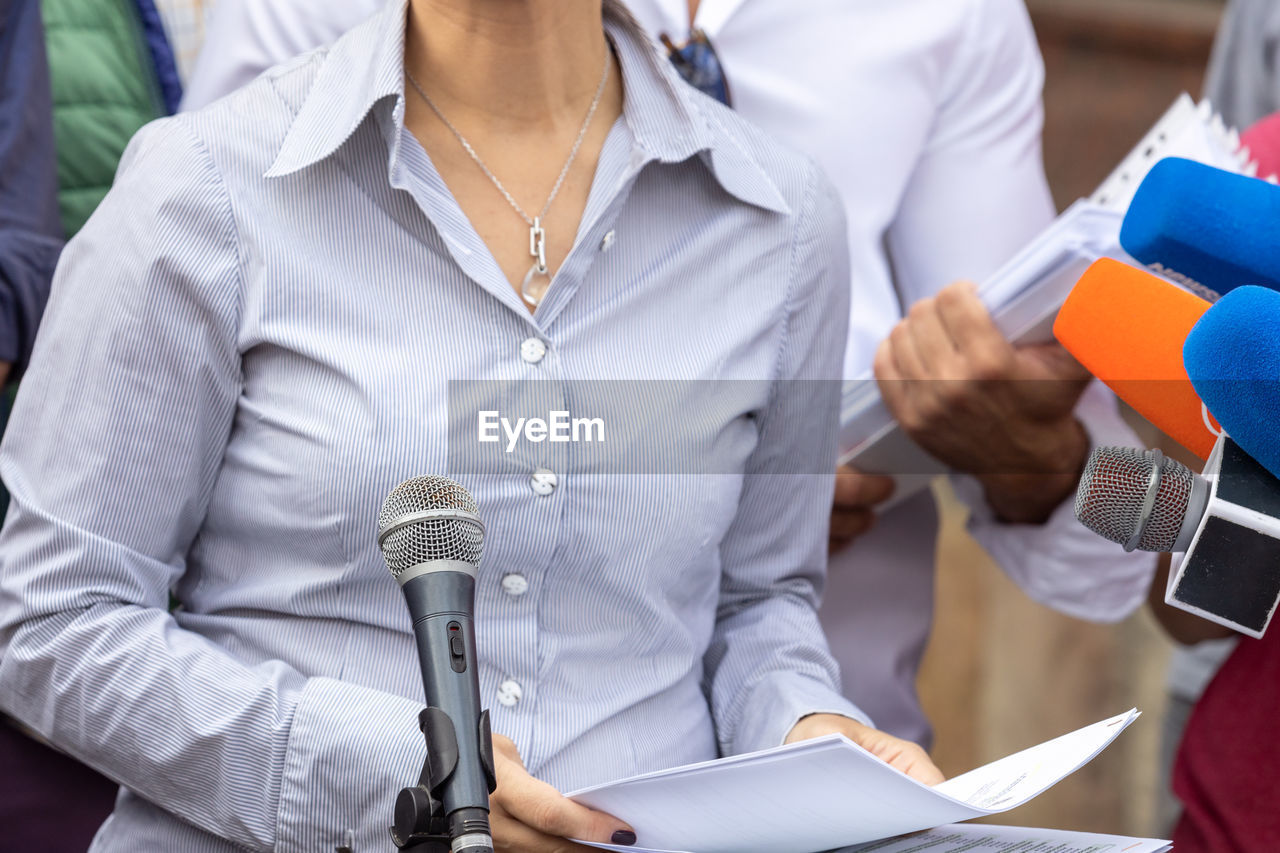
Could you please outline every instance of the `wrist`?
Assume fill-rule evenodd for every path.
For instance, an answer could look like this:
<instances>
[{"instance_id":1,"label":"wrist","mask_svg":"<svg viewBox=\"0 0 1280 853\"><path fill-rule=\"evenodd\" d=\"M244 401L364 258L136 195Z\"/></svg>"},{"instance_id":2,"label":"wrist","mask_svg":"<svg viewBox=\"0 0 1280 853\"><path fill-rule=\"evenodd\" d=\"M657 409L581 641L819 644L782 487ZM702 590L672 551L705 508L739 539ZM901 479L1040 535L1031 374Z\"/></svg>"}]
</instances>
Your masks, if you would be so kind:
<instances>
[{"instance_id":1,"label":"wrist","mask_svg":"<svg viewBox=\"0 0 1280 853\"><path fill-rule=\"evenodd\" d=\"M1075 492L1090 450L1091 441L1082 423L1072 415L1041 432L1035 443L1036 451L1017 472L1001 472L979 475L978 479L983 486L985 499L997 517L1003 522L1019 524L1043 524L1064 500Z\"/></svg>"},{"instance_id":2,"label":"wrist","mask_svg":"<svg viewBox=\"0 0 1280 853\"><path fill-rule=\"evenodd\" d=\"M828 713L814 713L801 718L793 727L787 736L784 742L789 743L810 739L837 731L854 732L869 728L862 723L849 717Z\"/></svg>"}]
</instances>

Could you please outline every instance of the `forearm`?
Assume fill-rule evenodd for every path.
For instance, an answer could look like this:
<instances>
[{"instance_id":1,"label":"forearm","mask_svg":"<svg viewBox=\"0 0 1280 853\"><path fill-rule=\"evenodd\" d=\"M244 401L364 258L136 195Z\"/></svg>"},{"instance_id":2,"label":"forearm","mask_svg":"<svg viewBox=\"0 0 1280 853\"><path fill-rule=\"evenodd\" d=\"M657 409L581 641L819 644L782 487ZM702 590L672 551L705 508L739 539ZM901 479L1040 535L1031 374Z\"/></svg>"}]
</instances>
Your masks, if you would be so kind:
<instances>
[{"instance_id":1,"label":"forearm","mask_svg":"<svg viewBox=\"0 0 1280 853\"><path fill-rule=\"evenodd\" d=\"M1090 440L1084 425L1074 415L1056 424L1048 425L1043 431L1025 438L1023 470L1010 472L990 472L978 476L988 505L1001 522L1013 524L1044 524L1061 504L1073 495L1090 451Z\"/></svg>"},{"instance_id":2,"label":"forearm","mask_svg":"<svg viewBox=\"0 0 1280 853\"><path fill-rule=\"evenodd\" d=\"M869 718L840 694L838 668L829 653L811 601L804 596L778 595L744 608L718 622L706 662L712 710L723 754L738 754L781 745L794 726L806 716L821 713L836 714L871 725Z\"/></svg>"},{"instance_id":3,"label":"forearm","mask_svg":"<svg viewBox=\"0 0 1280 853\"><path fill-rule=\"evenodd\" d=\"M0 691L6 710L58 746L183 821L249 850L304 851L332 848L348 827L356 832L356 849L375 849L385 834L397 788L417 777L424 745L414 723L419 703L331 679L307 678L279 660L251 667L204 639L177 626L167 612L153 608L101 604L79 611L68 611L4 627L9 637L0 664Z\"/></svg>"}]
</instances>

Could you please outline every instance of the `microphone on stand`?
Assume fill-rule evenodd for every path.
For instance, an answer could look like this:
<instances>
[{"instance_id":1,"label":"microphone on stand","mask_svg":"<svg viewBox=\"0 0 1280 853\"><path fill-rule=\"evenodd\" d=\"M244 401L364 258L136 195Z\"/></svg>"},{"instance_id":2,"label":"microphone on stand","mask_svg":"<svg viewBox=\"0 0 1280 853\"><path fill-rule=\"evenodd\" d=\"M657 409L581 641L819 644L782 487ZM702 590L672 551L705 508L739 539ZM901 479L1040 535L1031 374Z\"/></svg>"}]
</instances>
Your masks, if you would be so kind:
<instances>
[{"instance_id":1,"label":"microphone on stand","mask_svg":"<svg viewBox=\"0 0 1280 853\"><path fill-rule=\"evenodd\" d=\"M387 496L378 518L378 543L389 569L403 590L413 622L428 706L418 717L426 741L427 756L418 785L401 790L396 802L392 839L398 848L431 853L492 853L493 845L489 822L489 795L496 786L488 710L481 711L473 617L477 569L482 554L484 529L475 501L465 489L446 477L424 476L404 481Z\"/></svg>"}]
</instances>

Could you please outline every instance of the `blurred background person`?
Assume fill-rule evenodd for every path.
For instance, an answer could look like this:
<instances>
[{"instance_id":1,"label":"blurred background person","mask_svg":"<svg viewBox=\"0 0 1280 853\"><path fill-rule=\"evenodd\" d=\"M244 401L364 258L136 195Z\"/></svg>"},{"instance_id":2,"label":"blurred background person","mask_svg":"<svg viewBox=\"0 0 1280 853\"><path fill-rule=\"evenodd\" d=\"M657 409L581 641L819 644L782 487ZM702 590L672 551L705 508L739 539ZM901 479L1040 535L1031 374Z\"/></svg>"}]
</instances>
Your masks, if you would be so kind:
<instances>
[{"instance_id":1,"label":"blurred background person","mask_svg":"<svg viewBox=\"0 0 1280 853\"><path fill-rule=\"evenodd\" d=\"M1230 126L1244 130L1280 109L1280 5L1273 0L1227 0L1212 52L1205 80L1204 94Z\"/></svg>"},{"instance_id":2,"label":"blurred background person","mask_svg":"<svg viewBox=\"0 0 1280 853\"><path fill-rule=\"evenodd\" d=\"M1229 126L1244 131L1280 109L1280 5L1272 0L1228 0L1215 38L1202 93ZM1236 647L1237 637L1229 632L1219 637L1211 633L1200 640L1195 633L1172 650L1167 677L1168 694L1161 741L1161 765L1164 782L1159 815L1162 831L1171 833L1182 811L1172 788L1174 760L1189 716L1204 690ZM1255 130L1243 140L1259 161L1259 175L1275 174L1280 163L1270 139ZM1177 456L1179 449L1165 441L1161 447ZM1185 458L1181 459L1196 468L1196 462Z\"/></svg>"},{"instance_id":3,"label":"blurred background person","mask_svg":"<svg viewBox=\"0 0 1280 853\"><path fill-rule=\"evenodd\" d=\"M16 381L30 353L63 239L57 204L57 166L54 153L51 94L39 0L13 0L0 7L0 74L4 82L0 90L0 386L6 390L0 409L0 424L7 415L10 385ZM0 487L0 514L8 500Z\"/></svg>"},{"instance_id":4,"label":"blurred background person","mask_svg":"<svg viewBox=\"0 0 1280 853\"><path fill-rule=\"evenodd\" d=\"M0 379L8 378L0 421L6 420L17 379L31 351L63 241L78 232L110 188L118 160L132 136L144 123L173 111L179 99L178 82L160 19L150 0L95 4L68 0L15 0L0 7L0 227ZM0 826L5 827L0 842L18 850L82 853L111 809L118 788L115 783L52 747L6 716L0 714ZM40 397L45 389L29 386L22 393ZM7 504L8 494L0 486L0 504Z\"/></svg>"},{"instance_id":5,"label":"blurred background person","mask_svg":"<svg viewBox=\"0 0 1280 853\"><path fill-rule=\"evenodd\" d=\"M1162 603L1169 559L1164 558L1152 591L1152 609L1178 644L1172 652L1167 678L1168 696L1161 742L1162 793L1159 817L1163 832L1173 834L1179 849L1208 853L1215 850L1270 851L1280 846L1280 823L1270 820L1279 790L1271 782L1280 777L1280 756L1268 750L1272 738L1257 731L1259 708L1274 704L1275 697L1263 692L1275 682L1280 659L1273 636L1255 642ZM1242 142L1251 152L1262 176L1280 175L1280 44L1280 5L1272 0L1227 0L1207 69L1203 93L1229 126L1244 130ZM1233 662L1202 713L1194 709L1228 659ZM1181 749L1191 715L1197 720L1187 737L1187 750ZM1165 441L1164 449L1177 455L1178 448ZM1190 798L1190 809L1182 809L1182 798ZM1194 459L1181 459L1196 468Z\"/></svg>"}]
</instances>

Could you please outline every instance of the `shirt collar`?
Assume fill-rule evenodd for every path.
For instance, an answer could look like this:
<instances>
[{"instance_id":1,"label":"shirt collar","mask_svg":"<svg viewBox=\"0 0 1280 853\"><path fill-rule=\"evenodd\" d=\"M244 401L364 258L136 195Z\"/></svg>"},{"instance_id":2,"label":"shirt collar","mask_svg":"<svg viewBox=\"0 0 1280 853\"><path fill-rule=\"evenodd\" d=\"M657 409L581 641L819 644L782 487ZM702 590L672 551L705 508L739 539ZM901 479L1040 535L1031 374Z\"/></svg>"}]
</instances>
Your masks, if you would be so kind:
<instances>
[{"instance_id":1,"label":"shirt collar","mask_svg":"<svg viewBox=\"0 0 1280 853\"><path fill-rule=\"evenodd\" d=\"M604 0L605 27L613 42L624 80L624 116L645 159L674 164L702 154L721 187L742 201L780 213L790 213L789 206L756 158L709 113L713 107L684 82L620 0ZM290 175L329 157L352 135L379 101L394 97L393 117L397 131L402 128L404 111L403 45L409 0L392 0L381 13L346 34L328 49L306 97L264 178Z\"/></svg>"}]
</instances>

